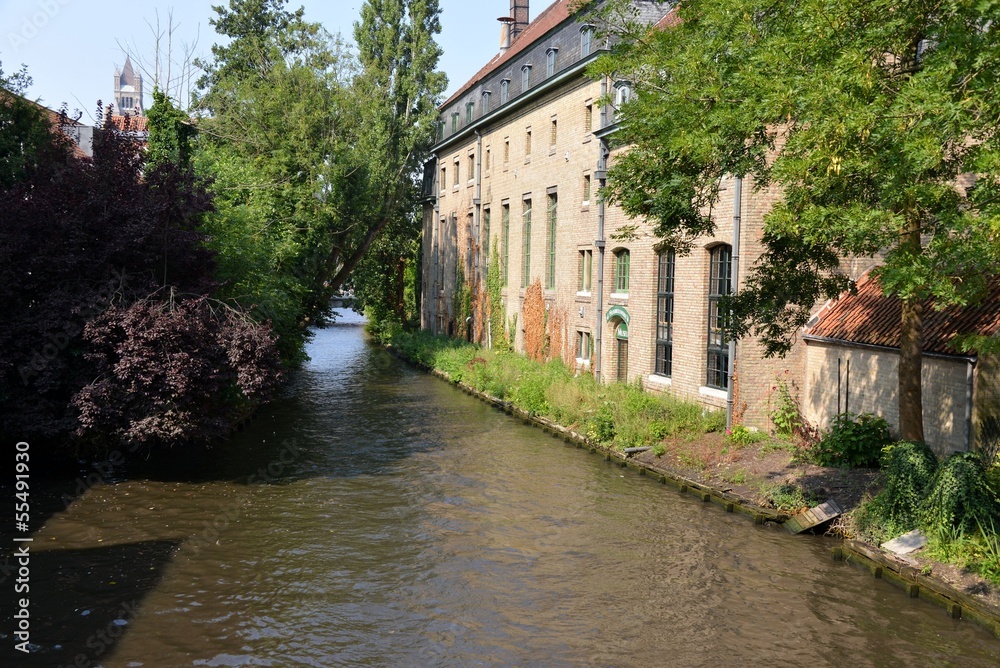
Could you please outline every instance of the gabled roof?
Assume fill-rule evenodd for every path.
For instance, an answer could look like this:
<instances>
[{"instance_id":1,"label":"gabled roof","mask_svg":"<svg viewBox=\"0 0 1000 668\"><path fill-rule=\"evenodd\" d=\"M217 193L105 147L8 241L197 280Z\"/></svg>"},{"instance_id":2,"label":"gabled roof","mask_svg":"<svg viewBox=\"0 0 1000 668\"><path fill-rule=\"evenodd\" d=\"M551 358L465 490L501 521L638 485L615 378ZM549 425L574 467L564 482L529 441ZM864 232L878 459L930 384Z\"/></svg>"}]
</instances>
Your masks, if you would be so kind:
<instances>
[{"instance_id":1,"label":"gabled roof","mask_svg":"<svg viewBox=\"0 0 1000 668\"><path fill-rule=\"evenodd\" d=\"M558 0L540 13L514 40L506 52L497 54L476 74L450 97L439 109L443 109L459 98L479 82L506 64L532 44L537 39L561 23L569 17L571 0Z\"/></svg>"},{"instance_id":2,"label":"gabled roof","mask_svg":"<svg viewBox=\"0 0 1000 668\"><path fill-rule=\"evenodd\" d=\"M664 29L668 27L672 27L680 24L682 20L679 14L679 7L676 3L663 18L655 24L654 29Z\"/></svg>"},{"instance_id":3,"label":"gabled roof","mask_svg":"<svg viewBox=\"0 0 1000 668\"><path fill-rule=\"evenodd\" d=\"M856 294L847 293L830 302L819 312L817 322L805 330L805 338L818 338L893 348L899 348L901 311L901 302L897 297L885 297L878 280L868 274L858 281ZM933 299L925 300L923 315L923 352L957 356L964 354L950 345L955 336L973 334L988 336L1000 336L1000 277L994 277L989 284L987 296L980 305L973 307L951 306L935 311Z\"/></svg>"},{"instance_id":4,"label":"gabled roof","mask_svg":"<svg viewBox=\"0 0 1000 668\"><path fill-rule=\"evenodd\" d=\"M64 128L81 126L82 124L75 120L59 112L48 108L34 101L20 96L16 96L8 91L0 89L0 99L6 97L11 98L18 97L23 101L35 107L42 112L52 129L68 136ZM83 149L70 138L72 157L88 159L89 157Z\"/></svg>"}]
</instances>

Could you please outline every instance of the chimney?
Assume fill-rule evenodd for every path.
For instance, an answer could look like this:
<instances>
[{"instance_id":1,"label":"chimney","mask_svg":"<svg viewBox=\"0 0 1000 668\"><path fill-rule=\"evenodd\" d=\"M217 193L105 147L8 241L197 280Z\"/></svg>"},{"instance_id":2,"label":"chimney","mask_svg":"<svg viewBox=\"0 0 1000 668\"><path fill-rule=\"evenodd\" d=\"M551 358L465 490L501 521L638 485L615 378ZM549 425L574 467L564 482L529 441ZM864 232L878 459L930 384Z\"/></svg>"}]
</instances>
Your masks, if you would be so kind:
<instances>
[{"instance_id":1,"label":"chimney","mask_svg":"<svg viewBox=\"0 0 1000 668\"><path fill-rule=\"evenodd\" d=\"M497 19L501 24L500 50L500 54L504 53L509 49L512 39L511 30L514 19L510 17L501 17Z\"/></svg>"},{"instance_id":2,"label":"chimney","mask_svg":"<svg viewBox=\"0 0 1000 668\"><path fill-rule=\"evenodd\" d=\"M511 42L513 42L522 31L526 29L529 23L529 0L511 0L510 5L510 15L513 20L511 28Z\"/></svg>"}]
</instances>

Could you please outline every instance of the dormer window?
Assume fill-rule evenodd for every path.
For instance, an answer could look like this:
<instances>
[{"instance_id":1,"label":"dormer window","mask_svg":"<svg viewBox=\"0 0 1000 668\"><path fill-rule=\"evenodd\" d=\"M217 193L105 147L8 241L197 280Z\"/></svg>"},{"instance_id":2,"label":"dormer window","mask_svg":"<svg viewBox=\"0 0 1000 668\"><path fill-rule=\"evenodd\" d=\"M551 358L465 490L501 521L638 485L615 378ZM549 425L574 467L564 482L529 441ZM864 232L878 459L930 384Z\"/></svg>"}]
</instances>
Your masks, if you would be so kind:
<instances>
[{"instance_id":1,"label":"dormer window","mask_svg":"<svg viewBox=\"0 0 1000 668\"><path fill-rule=\"evenodd\" d=\"M502 79L500 83L500 105L506 104L509 98L509 87L510 79Z\"/></svg>"},{"instance_id":2,"label":"dormer window","mask_svg":"<svg viewBox=\"0 0 1000 668\"><path fill-rule=\"evenodd\" d=\"M481 114L485 115L490 109L490 103L491 91L483 91L481 101Z\"/></svg>"},{"instance_id":3,"label":"dormer window","mask_svg":"<svg viewBox=\"0 0 1000 668\"><path fill-rule=\"evenodd\" d=\"M558 49L553 47L546 50L546 76L549 77L553 76L556 70L556 65Z\"/></svg>"},{"instance_id":4,"label":"dormer window","mask_svg":"<svg viewBox=\"0 0 1000 668\"><path fill-rule=\"evenodd\" d=\"M453 112L451 118L451 132L453 133L457 132L458 126L459 112Z\"/></svg>"},{"instance_id":5,"label":"dormer window","mask_svg":"<svg viewBox=\"0 0 1000 668\"><path fill-rule=\"evenodd\" d=\"M585 25L580 29L580 43L581 57L585 57L589 55L591 51L592 38L593 32L593 26Z\"/></svg>"},{"instance_id":6,"label":"dormer window","mask_svg":"<svg viewBox=\"0 0 1000 668\"><path fill-rule=\"evenodd\" d=\"M470 101L466 105L466 124L471 124L473 120L474 108L474 103Z\"/></svg>"},{"instance_id":7,"label":"dormer window","mask_svg":"<svg viewBox=\"0 0 1000 668\"><path fill-rule=\"evenodd\" d=\"M532 65L526 63L521 69L521 84L522 92L527 91L530 85L530 76Z\"/></svg>"},{"instance_id":8,"label":"dormer window","mask_svg":"<svg viewBox=\"0 0 1000 668\"><path fill-rule=\"evenodd\" d=\"M630 101L633 95L631 83L625 81L615 83L615 106L620 107Z\"/></svg>"}]
</instances>

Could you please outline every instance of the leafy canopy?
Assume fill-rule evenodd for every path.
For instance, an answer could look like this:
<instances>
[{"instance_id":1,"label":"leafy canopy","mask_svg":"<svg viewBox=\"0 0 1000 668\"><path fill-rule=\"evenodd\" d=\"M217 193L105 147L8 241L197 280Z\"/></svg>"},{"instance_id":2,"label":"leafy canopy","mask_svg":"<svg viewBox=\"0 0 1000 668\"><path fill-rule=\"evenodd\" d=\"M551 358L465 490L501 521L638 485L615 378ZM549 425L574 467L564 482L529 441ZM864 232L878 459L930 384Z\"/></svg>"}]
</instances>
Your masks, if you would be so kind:
<instances>
[{"instance_id":1,"label":"leafy canopy","mask_svg":"<svg viewBox=\"0 0 1000 668\"><path fill-rule=\"evenodd\" d=\"M639 96L620 111L624 123L617 137L632 147L610 168L608 197L631 215L649 217L661 237L682 250L715 230L712 212L723 175L745 176L757 191L776 188L781 200L764 218L764 254L752 268L742 293L732 300L735 335L761 334L769 355L788 350L794 330L805 323L816 300L837 295L851 283L838 269L843 257L879 257L883 263L876 272L886 293L911 302L934 296L937 305L973 303L984 295L986 278L1000 269L1000 98L996 94L1000 72L1000 28L992 22L1000 10L998 0L916 0L903 4L891 0L691 0L679 4L680 25L654 32L635 24L620 26L620 46L598 62L595 72L633 81Z\"/></svg>"}]
</instances>

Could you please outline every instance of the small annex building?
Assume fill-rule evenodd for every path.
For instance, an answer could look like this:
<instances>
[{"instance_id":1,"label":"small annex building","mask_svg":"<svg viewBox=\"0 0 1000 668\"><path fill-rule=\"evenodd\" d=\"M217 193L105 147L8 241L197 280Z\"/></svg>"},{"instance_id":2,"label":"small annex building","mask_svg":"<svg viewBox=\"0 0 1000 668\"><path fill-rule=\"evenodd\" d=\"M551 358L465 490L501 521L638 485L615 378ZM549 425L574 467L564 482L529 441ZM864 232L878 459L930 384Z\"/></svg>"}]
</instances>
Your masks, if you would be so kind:
<instances>
[{"instance_id":1,"label":"small annex building","mask_svg":"<svg viewBox=\"0 0 1000 668\"><path fill-rule=\"evenodd\" d=\"M803 418L823 429L837 413L843 412L879 414L886 419L894 430L898 430L898 371L901 309L900 299L885 296L877 280L869 274L857 282L856 290L828 303L807 326L803 335L806 351L806 367L802 400ZM957 350L955 340L963 335L1000 336L1000 277L990 282L987 298L978 307L952 307L936 310L932 300L925 301L922 383L924 430L926 441L939 456L978 447L983 440L1000 438L1000 361L997 356Z\"/></svg>"}]
</instances>

